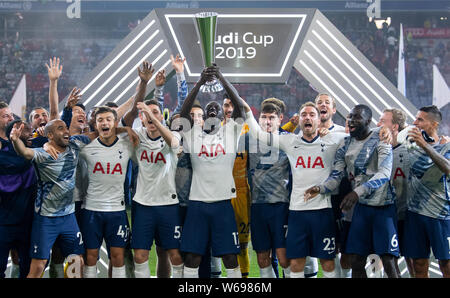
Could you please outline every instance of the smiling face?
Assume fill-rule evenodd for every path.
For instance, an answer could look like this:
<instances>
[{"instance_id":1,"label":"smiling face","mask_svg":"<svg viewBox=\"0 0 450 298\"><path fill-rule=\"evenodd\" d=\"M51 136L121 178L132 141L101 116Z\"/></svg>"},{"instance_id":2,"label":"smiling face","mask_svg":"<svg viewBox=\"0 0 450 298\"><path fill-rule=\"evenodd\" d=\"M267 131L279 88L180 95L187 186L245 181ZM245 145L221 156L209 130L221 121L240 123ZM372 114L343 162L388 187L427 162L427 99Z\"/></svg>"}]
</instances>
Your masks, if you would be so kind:
<instances>
[{"instance_id":1,"label":"smiling face","mask_svg":"<svg viewBox=\"0 0 450 298\"><path fill-rule=\"evenodd\" d=\"M205 108L206 114L206 118L216 118L214 117L221 118L222 116L222 109L220 105L216 102L212 101L207 104ZM231 115L230 116L231 118Z\"/></svg>"},{"instance_id":2,"label":"smiling face","mask_svg":"<svg viewBox=\"0 0 450 298\"><path fill-rule=\"evenodd\" d=\"M312 106L305 106L300 110L299 117L299 124L304 136L310 137L316 134L319 124L319 116L316 108Z\"/></svg>"},{"instance_id":3,"label":"smiling face","mask_svg":"<svg viewBox=\"0 0 450 298\"><path fill-rule=\"evenodd\" d=\"M114 114L111 112L97 112L95 116L96 121L96 125L99 135L101 138L106 139L112 137L116 135L115 130L116 126L117 128L117 123Z\"/></svg>"},{"instance_id":4,"label":"smiling face","mask_svg":"<svg viewBox=\"0 0 450 298\"><path fill-rule=\"evenodd\" d=\"M45 126L48 122L48 113L45 109L41 108L38 108L32 111L31 121L31 125L33 129L37 129L37 128Z\"/></svg>"},{"instance_id":5,"label":"smiling face","mask_svg":"<svg viewBox=\"0 0 450 298\"><path fill-rule=\"evenodd\" d=\"M74 106L72 109L72 118L71 125L80 130L80 131L84 129L87 124L86 114L84 110L80 107L78 106Z\"/></svg>"},{"instance_id":6,"label":"smiling face","mask_svg":"<svg viewBox=\"0 0 450 298\"><path fill-rule=\"evenodd\" d=\"M365 109L357 108L356 107L352 109L347 117L348 121L349 132L351 136L351 137L360 138L364 137L364 136L368 130L371 119L364 110Z\"/></svg>"},{"instance_id":7,"label":"smiling face","mask_svg":"<svg viewBox=\"0 0 450 298\"><path fill-rule=\"evenodd\" d=\"M24 144L26 144L27 147L31 147L32 145L32 131L31 127L28 123L24 122L24 127L21 134L20 138Z\"/></svg>"},{"instance_id":8,"label":"smiling face","mask_svg":"<svg viewBox=\"0 0 450 298\"><path fill-rule=\"evenodd\" d=\"M234 110L234 107L230 99L226 98L225 98L223 102L222 108L224 113L225 118L231 118L232 114Z\"/></svg>"},{"instance_id":9,"label":"smiling face","mask_svg":"<svg viewBox=\"0 0 450 298\"><path fill-rule=\"evenodd\" d=\"M315 102L318 109L320 113L320 120L322 123L327 121L331 119L336 112L336 109L335 104L333 100L329 95L323 94L317 98Z\"/></svg>"},{"instance_id":10,"label":"smiling face","mask_svg":"<svg viewBox=\"0 0 450 298\"><path fill-rule=\"evenodd\" d=\"M47 138L58 146L63 148L68 146L69 142L69 131L64 121L60 120L53 120L48 123L45 128Z\"/></svg>"}]
</instances>

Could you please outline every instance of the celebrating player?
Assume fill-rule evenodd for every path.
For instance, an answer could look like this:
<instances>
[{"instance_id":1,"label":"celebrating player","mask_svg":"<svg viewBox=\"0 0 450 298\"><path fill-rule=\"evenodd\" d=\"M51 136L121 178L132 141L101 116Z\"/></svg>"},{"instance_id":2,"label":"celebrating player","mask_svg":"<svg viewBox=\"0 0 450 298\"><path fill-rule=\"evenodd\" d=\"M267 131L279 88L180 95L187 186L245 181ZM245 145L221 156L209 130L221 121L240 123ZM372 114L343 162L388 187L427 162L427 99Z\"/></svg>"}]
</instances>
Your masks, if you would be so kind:
<instances>
[{"instance_id":1,"label":"celebrating player","mask_svg":"<svg viewBox=\"0 0 450 298\"><path fill-rule=\"evenodd\" d=\"M366 277L365 267L368 254L375 253L381 257L385 271L390 278L399 277L395 264L395 257L398 257L399 251L396 224L395 196L392 192L389 181L392 169L392 150L390 145L380 141L380 136L368 128L372 118L371 109L364 105L357 105L350 112L348 117L349 123L350 137L342 141L336 154L333 170L327 180L318 186L314 186L305 191L305 196L312 198L319 194L328 194L337 188L343 176L347 173L354 189L342 200L341 207L344 212L349 210L355 205L352 220L346 245L346 253L352 254L352 277Z\"/></svg>"},{"instance_id":2,"label":"celebrating player","mask_svg":"<svg viewBox=\"0 0 450 298\"><path fill-rule=\"evenodd\" d=\"M419 109L414 122L415 126L408 133L409 139L417 144L417 149L413 147L408 149L410 164L409 187L404 236L404 255L413 259L415 277L428 277L429 256L431 247L435 256L439 261L440 269L444 277L450 277L450 222L448 177L450 173L450 143L441 143L437 132L443 116L436 106L426 106Z\"/></svg>"}]
</instances>

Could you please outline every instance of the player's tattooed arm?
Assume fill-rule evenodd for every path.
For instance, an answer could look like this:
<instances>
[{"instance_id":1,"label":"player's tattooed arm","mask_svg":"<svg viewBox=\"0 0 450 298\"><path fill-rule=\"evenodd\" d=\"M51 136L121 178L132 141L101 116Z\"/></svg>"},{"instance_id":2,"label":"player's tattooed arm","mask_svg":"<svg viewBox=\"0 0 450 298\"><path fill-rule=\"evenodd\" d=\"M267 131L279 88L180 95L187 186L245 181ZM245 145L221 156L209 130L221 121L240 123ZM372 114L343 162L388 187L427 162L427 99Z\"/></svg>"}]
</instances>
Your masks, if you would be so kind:
<instances>
[{"instance_id":1,"label":"player's tattooed arm","mask_svg":"<svg viewBox=\"0 0 450 298\"><path fill-rule=\"evenodd\" d=\"M410 130L408 134L411 140L415 142L418 146L422 148L428 156L429 156L439 169L442 172L446 175L450 175L450 161L444 156L438 153L430 144L426 142L420 130L416 126Z\"/></svg>"},{"instance_id":2,"label":"player's tattooed arm","mask_svg":"<svg viewBox=\"0 0 450 298\"><path fill-rule=\"evenodd\" d=\"M146 60L142 64L142 70L139 66L137 69L140 80L138 87L137 92L135 96L132 108L127 112L123 118L123 123L127 126L131 127L135 119L138 115L137 103L143 101L145 96L147 83L152 77L155 70L152 66L152 64L149 64Z\"/></svg>"},{"instance_id":3,"label":"player's tattooed arm","mask_svg":"<svg viewBox=\"0 0 450 298\"><path fill-rule=\"evenodd\" d=\"M34 151L31 149L26 147L25 145L20 138L22 131L24 128L24 123L16 123L11 131L10 135L10 139L12 142L14 149L19 155L28 160L29 160L33 159L34 155Z\"/></svg>"}]
</instances>

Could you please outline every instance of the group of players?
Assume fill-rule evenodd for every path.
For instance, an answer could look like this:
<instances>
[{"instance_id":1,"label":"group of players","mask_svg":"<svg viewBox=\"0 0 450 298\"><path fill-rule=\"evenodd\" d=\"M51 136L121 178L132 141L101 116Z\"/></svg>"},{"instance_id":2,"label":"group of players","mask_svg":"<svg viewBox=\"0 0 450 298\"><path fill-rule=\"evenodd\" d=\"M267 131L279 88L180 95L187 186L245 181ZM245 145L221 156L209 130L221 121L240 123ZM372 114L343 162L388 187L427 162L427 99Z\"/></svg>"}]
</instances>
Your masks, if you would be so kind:
<instances>
[{"instance_id":1,"label":"group of players","mask_svg":"<svg viewBox=\"0 0 450 298\"><path fill-rule=\"evenodd\" d=\"M277 259L285 277L295 278L315 275L320 261L324 277L366 277L365 267L368 254L380 255L387 277L400 277L397 260L401 254L407 259L410 277L427 277L430 247L438 261L444 277L450 277L450 202L448 186L450 146L446 138L437 136L442 115L434 105L420 108L412 127L407 127L404 111L386 108L378 124L381 128L371 129L372 115L370 108L364 105L356 105L346 118L346 127L334 124L332 118L336 111L336 103L330 94L319 94L314 101L303 104L297 114L281 127L286 107L281 99L271 98L262 101L258 122L247 104L215 65L204 69L199 80L189 93L184 76L184 59L171 57L178 84L178 104L169 120L164 117L163 87L165 83L165 71L155 74L155 99L144 100L148 83L156 71L145 61L137 71L140 78L135 95L119 107L113 103L93 108L88 119L84 106L79 102L82 92L74 87L59 120L57 83L62 71L59 59L53 58L48 65L50 112L38 107L31 112L28 123L14 117L6 103L0 102L0 195L0 276L4 276L10 250L16 257L20 277L41 277L51 257L71 257L66 276L96 278L100 246L105 240L110 260L111 277L150 277L149 252L155 240L159 265L168 267L160 276L184 278L207 277L220 270L220 256L229 278L247 277L249 270L248 242L256 252L261 278L272 278L278 273L273 261ZM225 89L222 103L210 102L203 108L197 99L200 87L216 78ZM128 187L133 190L130 226L126 209ZM408 128L408 141L398 144L397 135ZM126 269L127 260L131 257L130 270ZM137 118L141 126L133 129Z\"/></svg>"}]
</instances>

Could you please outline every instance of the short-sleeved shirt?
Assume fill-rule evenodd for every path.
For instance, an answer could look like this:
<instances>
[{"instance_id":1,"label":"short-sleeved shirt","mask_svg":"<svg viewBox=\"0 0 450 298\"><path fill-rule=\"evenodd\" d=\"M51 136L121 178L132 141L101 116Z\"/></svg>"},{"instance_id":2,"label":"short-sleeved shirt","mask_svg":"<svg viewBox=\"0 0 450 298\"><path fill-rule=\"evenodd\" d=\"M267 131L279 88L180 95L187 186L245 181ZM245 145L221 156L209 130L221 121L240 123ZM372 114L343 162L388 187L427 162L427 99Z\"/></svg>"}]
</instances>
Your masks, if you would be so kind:
<instances>
[{"instance_id":1,"label":"short-sleeved shirt","mask_svg":"<svg viewBox=\"0 0 450 298\"><path fill-rule=\"evenodd\" d=\"M43 216L53 217L58 216L64 216L73 213L75 209L73 197L73 193L75 185L75 179L76 169L81 148L90 142L89 138L82 135L70 137L69 144L64 152L60 153L55 161L43 148L38 148L32 149L34 153L33 161L35 165L38 178L38 186L37 197L35 203L35 212Z\"/></svg>"}]
</instances>

